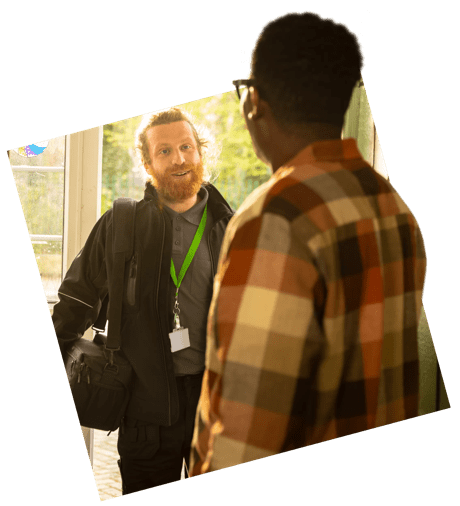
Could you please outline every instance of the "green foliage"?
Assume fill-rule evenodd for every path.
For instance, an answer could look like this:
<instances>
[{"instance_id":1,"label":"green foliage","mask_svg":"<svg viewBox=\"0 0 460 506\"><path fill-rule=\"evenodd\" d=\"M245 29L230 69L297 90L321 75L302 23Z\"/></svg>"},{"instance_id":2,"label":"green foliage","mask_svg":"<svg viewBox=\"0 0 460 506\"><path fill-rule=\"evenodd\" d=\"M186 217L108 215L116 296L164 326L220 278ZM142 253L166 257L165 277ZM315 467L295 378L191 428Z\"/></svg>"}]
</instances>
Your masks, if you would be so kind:
<instances>
[{"instance_id":1,"label":"green foliage","mask_svg":"<svg viewBox=\"0 0 460 506\"><path fill-rule=\"evenodd\" d=\"M63 197L64 173L19 172L15 172L15 180L28 229L30 234L62 235L63 225Z\"/></svg>"},{"instance_id":2,"label":"green foliage","mask_svg":"<svg viewBox=\"0 0 460 506\"><path fill-rule=\"evenodd\" d=\"M103 133L103 167L111 169L108 171L119 175L123 175L127 169L131 169L133 165L134 145L134 138L135 132L142 117L134 117L104 126Z\"/></svg>"},{"instance_id":3,"label":"green foliage","mask_svg":"<svg viewBox=\"0 0 460 506\"><path fill-rule=\"evenodd\" d=\"M62 258L61 254L38 254L35 250L35 256L40 274L43 276L51 278L59 278L61 274L62 264Z\"/></svg>"},{"instance_id":4,"label":"green foliage","mask_svg":"<svg viewBox=\"0 0 460 506\"><path fill-rule=\"evenodd\" d=\"M197 118L198 122L204 124L210 131L216 142L221 148L221 154L216 167L221 178L226 179L235 177L262 181L267 179L268 169L255 155L250 137L239 109L239 103L234 92L229 92L186 104L182 107L188 110Z\"/></svg>"}]
</instances>

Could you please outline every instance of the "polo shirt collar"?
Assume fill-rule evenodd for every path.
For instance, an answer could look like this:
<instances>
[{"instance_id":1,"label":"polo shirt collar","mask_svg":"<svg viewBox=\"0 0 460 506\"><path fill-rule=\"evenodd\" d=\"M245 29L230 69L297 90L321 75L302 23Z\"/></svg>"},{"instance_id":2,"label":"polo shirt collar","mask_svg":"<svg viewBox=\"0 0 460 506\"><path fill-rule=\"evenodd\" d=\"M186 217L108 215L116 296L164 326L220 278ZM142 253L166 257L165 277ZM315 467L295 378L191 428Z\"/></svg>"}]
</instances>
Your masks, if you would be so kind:
<instances>
[{"instance_id":1,"label":"polo shirt collar","mask_svg":"<svg viewBox=\"0 0 460 506\"><path fill-rule=\"evenodd\" d=\"M208 200L209 195L207 190L203 187L201 187L199 193L198 191L198 196L201 197L201 201L197 203L191 208L183 213L179 213L175 211L167 206L163 206L171 218L175 217L180 216L190 223L198 226L200 223L203 214L204 208Z\"/></svg>"}]
</instances>

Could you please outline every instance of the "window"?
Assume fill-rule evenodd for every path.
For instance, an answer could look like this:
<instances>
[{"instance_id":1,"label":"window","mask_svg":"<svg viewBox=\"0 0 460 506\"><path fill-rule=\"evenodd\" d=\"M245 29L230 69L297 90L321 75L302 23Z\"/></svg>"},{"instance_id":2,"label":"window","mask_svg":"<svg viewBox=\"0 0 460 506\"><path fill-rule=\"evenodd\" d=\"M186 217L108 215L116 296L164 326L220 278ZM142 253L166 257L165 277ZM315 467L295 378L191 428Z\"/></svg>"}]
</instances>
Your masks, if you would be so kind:
<instances>
[{"instance_id":1,"label":"window","mask_svg":"<svg viewBox=\"0 0 460 506\"><path fill-rule=\"evenodd\" d=\"M39 154L34 154L27 146L9 152L10 161L21 204L33 247L44 290L50 307L57 302L57 292L61 281L62 271L64 196L65 149L66 145L65 137L59 137L43 143L37 143L47 147Z\"/></svg>"}]
</instances>

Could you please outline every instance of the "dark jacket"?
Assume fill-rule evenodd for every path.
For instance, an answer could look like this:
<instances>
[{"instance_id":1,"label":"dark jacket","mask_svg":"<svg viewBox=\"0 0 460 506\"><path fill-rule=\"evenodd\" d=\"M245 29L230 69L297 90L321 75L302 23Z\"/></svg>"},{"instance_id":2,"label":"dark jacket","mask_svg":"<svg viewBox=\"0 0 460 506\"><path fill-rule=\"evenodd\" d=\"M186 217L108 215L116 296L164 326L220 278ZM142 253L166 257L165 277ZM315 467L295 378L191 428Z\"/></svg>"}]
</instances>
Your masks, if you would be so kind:
<instances>
[{"instance_id":1,"label":"dark jacket","mask_svg":"<svg viewBox=\"0 0 460 506\"><path fill-rule=\"evenodd\" d=\"M136 217L134 253L129 263L124 291L121 330L121 348L134 368L135 380L126 414L144 421L169 426L177 420L179 413L178 399L169 336L173 319L172 308L169 303L170 267L172 251L172 228L165 212L160 210L155 189L148 183L143 199L136 204ZM100 218L91 232L84 247L72 263L59 290L59 301L53 309L53 321L60 346L62 351L85 332L96 320L102 301L107 293L112 274L112 209ZM209 236L208 245L215 275L221 245L227 224L233 215L233 211L216 188L207 184L208 197L208 212L212 213L214 224Z\"/></svg>"}]
</instances>

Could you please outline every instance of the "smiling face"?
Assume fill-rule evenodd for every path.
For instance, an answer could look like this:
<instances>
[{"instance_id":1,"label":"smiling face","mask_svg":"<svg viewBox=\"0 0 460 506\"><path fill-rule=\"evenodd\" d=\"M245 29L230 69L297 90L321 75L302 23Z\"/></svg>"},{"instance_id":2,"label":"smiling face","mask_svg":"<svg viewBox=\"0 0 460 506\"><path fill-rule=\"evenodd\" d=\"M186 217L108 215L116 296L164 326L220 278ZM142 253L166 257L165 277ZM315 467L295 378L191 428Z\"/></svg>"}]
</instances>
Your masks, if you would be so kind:
<instances>
[{"instance_id":1,"label":"smiling face","mask_svg":"<svg viewBox=\"0 0 460 506\"><path fill-rule=\"evenodd\" d=\"M172 123L151 127L146 133L151 163L145 165L146 171L152 178L154 185L160 196L167 202L183 202L197 195L203 180L203 166L196 141L189 123L185 121L177 121Z\"/></svg>"}]
</instances>

